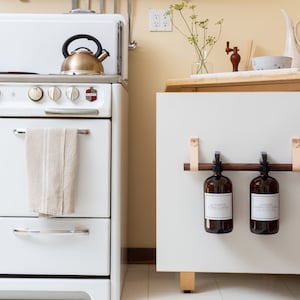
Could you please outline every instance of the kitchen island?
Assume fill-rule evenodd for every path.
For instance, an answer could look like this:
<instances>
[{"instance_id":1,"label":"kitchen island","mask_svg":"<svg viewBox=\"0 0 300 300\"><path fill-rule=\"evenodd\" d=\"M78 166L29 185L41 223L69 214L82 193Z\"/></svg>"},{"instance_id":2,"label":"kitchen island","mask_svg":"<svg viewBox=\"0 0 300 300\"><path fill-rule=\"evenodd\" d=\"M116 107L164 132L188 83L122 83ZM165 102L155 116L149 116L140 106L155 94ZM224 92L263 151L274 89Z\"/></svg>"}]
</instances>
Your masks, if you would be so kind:
<instances>
[{"instance_id":1,"label":"kitchen island","mask_svg":"<svg viewBox=\"0 0 300 300\"><path fill-rule=\"evenodd\" d=\"M203 181L213 173L206 170L188 172L184 170L184 164L191 161L190 153L193 138L198 140L197 157L199 163L212 163L215 151L220 151L223 156L223 163L258 163L261 151L266 151L269 155L271 164L291 164L291 137L300 136L300 124L297 119L300 106L300 71L293 69L270 72L238 72L242 74L210 74L197 78L171 79L167 81L166 92L157 94L157 270L180 272L180 285L182 291L193 291L195 287L195 272L300 274L300 259L298 254L300 250L299 225L300 202L296 199L300 192L300 173L288 171L270 173L279 180L281 189L280 228L278 235L259 235L251 233L249 227L249 185L252 179L260 174L256 171L243 170L235 171L226 171L226 175L232 180L234 197L234 230L227 234L211 234L204 231L203 192Z\"/></svg>"}]
</instances>

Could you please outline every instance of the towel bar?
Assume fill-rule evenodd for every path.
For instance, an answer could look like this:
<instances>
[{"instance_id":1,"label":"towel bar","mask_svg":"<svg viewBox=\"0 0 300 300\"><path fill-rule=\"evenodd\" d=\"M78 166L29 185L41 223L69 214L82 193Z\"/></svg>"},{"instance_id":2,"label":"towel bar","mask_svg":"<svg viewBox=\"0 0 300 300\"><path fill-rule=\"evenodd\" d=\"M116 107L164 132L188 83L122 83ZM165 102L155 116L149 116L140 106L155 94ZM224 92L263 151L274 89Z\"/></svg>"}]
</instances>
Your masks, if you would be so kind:
<instances>
[{"instance_id":1,"label":"towel bar","mask_svg":"<svg viewBox=\"0 0 300 300\"><path fill-rule=\"evenodd\" d=\"M17 128L13 130L13 131L15 135L24 134L26 133L26 129ZM84 134L86 135L90 133L89 129L78 129L78 134Z\"/></svg>"},{"instance_id":2,"label":"towel bar","mask_svg":"<svg viewBox=\"0 0 300 300\"><path fill-rule=\"evenodd\" d=\"M259 171L260 167L260 164L252 163L223 163L222 166L223 170L232 171ZM282 163L280 164L269 164L269 170L272 171L292 171L292 164L288 163ZM211 163L198 163L198 171L203 170L201 171L208 170L212 170L213 168L213 164ZM191 167L190 163L184 163L183 168L184 166L184 171L190 171Z\"/></svg>"}]
</instances>

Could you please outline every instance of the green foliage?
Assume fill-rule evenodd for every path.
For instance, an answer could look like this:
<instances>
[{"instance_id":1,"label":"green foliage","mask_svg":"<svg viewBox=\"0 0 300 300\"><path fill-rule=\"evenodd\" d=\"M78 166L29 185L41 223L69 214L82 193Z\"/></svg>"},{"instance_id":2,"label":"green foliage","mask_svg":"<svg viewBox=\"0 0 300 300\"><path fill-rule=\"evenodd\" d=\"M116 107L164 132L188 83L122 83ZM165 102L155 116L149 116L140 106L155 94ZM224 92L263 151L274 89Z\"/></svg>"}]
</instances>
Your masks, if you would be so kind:
<instances>
[{"instance_id":1,"label":"green foliage","mask_svg":"<svg viewBox=\"0 0 300 300\"><path fill-rule=\"evenodd\" d=\"M197 6L194 4L192 4L193 0L182 0L181 3L170 5L169 9L166 14L171 15L173 25L187 40L194 48L197 56L197 60L203 64L203 68L207 69L206 68L205 63L214 46L218 41L221 35L222 30L223 18L217 21L214 25L217 26L217 35L213 35L209 34L209 19L200 19L200 18L197 12ZM179 28L174 21L175 14L179 15L182 20L184 25L183 28Z\"/></svg>"}]
</instances>

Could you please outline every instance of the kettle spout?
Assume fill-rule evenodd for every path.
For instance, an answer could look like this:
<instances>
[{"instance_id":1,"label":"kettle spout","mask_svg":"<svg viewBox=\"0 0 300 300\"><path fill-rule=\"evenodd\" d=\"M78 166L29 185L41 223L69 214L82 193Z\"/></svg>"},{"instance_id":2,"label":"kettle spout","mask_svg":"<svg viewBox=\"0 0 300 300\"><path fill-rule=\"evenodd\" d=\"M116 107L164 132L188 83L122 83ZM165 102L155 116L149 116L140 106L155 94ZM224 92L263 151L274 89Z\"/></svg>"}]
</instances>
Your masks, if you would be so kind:
<instances>
[{"instance_id":1,"label":"kettle spout","mask_svg":"<svg viewBox=\"0 0 300 300\"><path fill-rule=\"evenodd\" d=\"M298 43L296 34L297 34L292 22L290 18L285 11L286 10L281 9L282 14L284 18L286 27L286 40L285 45L284 56L287 56L292 57L292 65L291 67L295 68L299 68L300 66L300 54L298 48Z\"/></svg>"},{"instance_id":2,"label":"kettle spout","mask_svg":"<svg viewBox=\"0 0 300 300\"><path fill-rule=\"evenodd\" d=\"M105 49L103 49L102 52L98 58L100 62L101 62L107 58L109 56L110 56L109 52Z\"/></svg>"}]
</instances>

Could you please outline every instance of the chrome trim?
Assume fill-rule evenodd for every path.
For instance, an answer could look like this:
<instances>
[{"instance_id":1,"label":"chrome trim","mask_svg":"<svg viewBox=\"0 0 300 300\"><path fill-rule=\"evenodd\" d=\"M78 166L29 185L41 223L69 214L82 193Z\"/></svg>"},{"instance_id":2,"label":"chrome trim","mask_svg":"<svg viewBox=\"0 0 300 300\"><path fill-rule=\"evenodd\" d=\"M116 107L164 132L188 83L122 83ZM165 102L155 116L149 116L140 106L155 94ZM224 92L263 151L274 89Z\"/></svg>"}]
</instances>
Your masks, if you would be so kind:
<instances>
[{"instance_id":1,"label":"chrome trim","mask_svg":"<svg viewBox=\"0 0 300 300\"><path fill-rule=\"evenodd\" d=\"M118 27L118 46L117 63L117 72L120 76L122 73L122 69L123 55L122 51L123 41L123 33L122 35L123 29L122 24L123 23L119 22Z\"/></svg>"},{"instance_id":2,"label":"chrome trim","mask_svg":"<svg viewBox=\"0 0 300 300\"><path fill-rule=\"evenodd\" d=\"M118 12L118 0L114 0L114 14L117 14Z\"/></svg>"},{"instance_id":3,"label":"chrome trim","mask_svg":"<svg viewBox=\"0 0 300 300\"><path fill-rule=\"evenodd\" d=\"M100 8L99 6L100 10L100 12L99 10L100 14L104 14L105 13L104 4L104 0L100 0L100 4L99 2Z\"/></svg>"},{"instance_id":4,"label":"chrome trim","mask_svg":"<svg viewBox=\"0 0 300 300\"><path fill-rule=\"evenodd\" d=\"M45 108L44 112L47 114L60 114L69 115L67 114L76 115L97 115L99 114L99 110L97 109L78 109L60 108Z\"/></svg>"},{"instance_id":5,"label":"chrome trim","mask_svg":"<svg viewBox=\"0 0 300 300\"><path fill-rule=\"evenodd\" d=\"M72 0L72 11L73 11L79 8L79 3L78 2L80 1L76 0Z\"/></svg>"},{"instance_id":6,"label":"chrome trim","mask_svg":"<svg viewBox=\"0 0 300 300\"><path fill-rule=\"evenodd\" d=\"M89 235L89 229L79 229L63 230L65 229L59 230L40 230L24 228L16 228L12 230L14 234L30 235L34 234L49 235L62 235L85 236Z\"/></svg>"},{"instance_id":7,"label":"chrome trim","mask_svg":"<svg viewBox=\"0 0 300 300\"><path fill-rule=\"evenodd\" d=\"M129 50L135 50L137 46L137 42L134 40L132 40L132 30L131 26L132 16L132 0L127 0L127 5L128 23L128 46Z\"/></svg>"},{"instance_id":8,"label":"chrome trim","mask_svg":"<svg viewBox=\"0 0 300 300\"><path fill-rule=\"evenodd\" d=\"M63 82L66 83L78 84L78 82L83 83L94 84L92 85L105 83L106 84L119 83L123 82L121 76L117 74L115 75L71 75L55 74L47 75L17 74L13 74L9 75L5 74L0 74L0 82L29 83L35 82L36 83L45 83L45 82L54 84Z\"/></svg>"}]
</instances>

